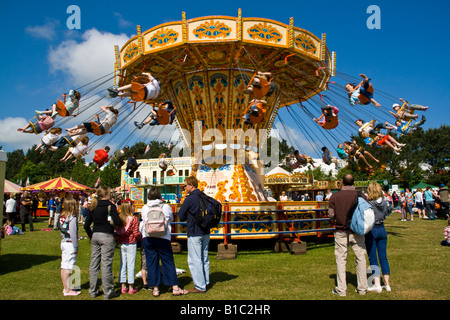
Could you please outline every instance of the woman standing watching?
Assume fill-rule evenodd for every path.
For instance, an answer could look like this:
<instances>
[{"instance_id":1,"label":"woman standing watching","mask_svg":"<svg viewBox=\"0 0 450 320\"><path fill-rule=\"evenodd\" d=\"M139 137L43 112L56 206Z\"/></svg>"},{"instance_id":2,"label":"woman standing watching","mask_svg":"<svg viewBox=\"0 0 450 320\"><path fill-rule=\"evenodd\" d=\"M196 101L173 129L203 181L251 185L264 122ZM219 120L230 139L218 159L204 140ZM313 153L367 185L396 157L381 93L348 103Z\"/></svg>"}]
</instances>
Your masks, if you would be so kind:
<instances>
[{"instance_id":1,"label":"woman standing watching","mask_svg":"<svg viewBox=\"0 0 450 320\"><path fill-rule=\"evenodd\" d=\"M162 281L165 285L173 287L172 295L176 296L188 294L188 291L182 289L178 286L178 282L171 244L171 221L173 221L173 215L172 210L169 205L163 203L160 192L157 188L151 188L148 194L148 202L141 210L142 221L140 225L140 230L142 234L148 274L148 285L153 288L152 295L156 297L160 295L159 287L161 283L161 273L159 260L161 261L162 271ZM146 232L145 224L150 213L161 209L167 222L167 232L163 235L153 235Z\"/></svg>"},{"instance_id":2,"label":"woman standing watching","mask_svg":"<svg viewBox=\"0 0 450 320\"><path fill-rule=\"evenodd\" d=\"M380 282L380 265L382 273L386 291L391 291L390 285L389 283L390 269L386 251L387 243L387 234L384 225L384 221L388 213L388 207L383 195L381 186L377 182L372 182L368 188L368 199L375 213L375 224L372 230L365 235L365 242L370 264L373 274L373 286L369 287L368 291L382 292L382 288ZM379 270L373 270L374 267Z\"/></svg>"},{"instance_id":3,"label":"woman standing watching","mask_svg":"<svg viewBox=\"0 0 450 320\"><path fill-rule=\"evenodd\" d=\"M99 295L99 291L98 276L100 272L100 263L102 274L102 284L105 300L115 297L113 272L112 269L115 246L114 230L115 226L121 226L122 222L117 211L116 205L110 201L110 189L106 187L100 187L97 191L97 198L93 197L89 209L85 222L84 227L91 243L91 258L89 272L89 277L90 285L89 292L91 299ZM93 230L90 229L93 222Z\"/></svg>"}]
</instances>

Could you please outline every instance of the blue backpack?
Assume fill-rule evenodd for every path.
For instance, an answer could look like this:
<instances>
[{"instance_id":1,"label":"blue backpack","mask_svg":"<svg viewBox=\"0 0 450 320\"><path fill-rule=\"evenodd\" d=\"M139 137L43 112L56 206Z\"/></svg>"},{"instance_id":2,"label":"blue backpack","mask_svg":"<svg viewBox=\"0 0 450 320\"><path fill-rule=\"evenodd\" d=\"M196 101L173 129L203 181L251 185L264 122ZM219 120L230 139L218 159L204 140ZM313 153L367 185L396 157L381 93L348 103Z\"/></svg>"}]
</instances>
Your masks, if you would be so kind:
<instances>
[{"instance_id":1,"label":"blue backpack","mask_svg":"<svg viewBox=\"0 0 450 320\"><path fill-rule=\"evenodd\" d=\"M349 217L350 221L350 229L355 233L359 235L364 235L368 233L373 227L375 223L375 214L373 209L371 205L363 198L362 198L360 193L358 193L357 201L354 206L355 208L353 212Z\"/></svg>"}]
</instances>

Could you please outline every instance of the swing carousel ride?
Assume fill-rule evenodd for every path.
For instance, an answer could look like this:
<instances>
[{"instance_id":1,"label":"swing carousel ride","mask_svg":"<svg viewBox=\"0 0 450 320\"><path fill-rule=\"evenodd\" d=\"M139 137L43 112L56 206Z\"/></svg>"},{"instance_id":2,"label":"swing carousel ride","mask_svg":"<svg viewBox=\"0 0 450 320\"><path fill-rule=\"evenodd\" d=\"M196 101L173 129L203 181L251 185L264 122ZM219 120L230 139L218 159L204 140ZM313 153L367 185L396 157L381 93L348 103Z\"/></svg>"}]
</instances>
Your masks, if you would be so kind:
<instances>
[{"instance_id":1,"label":"swing carousel ride","mask_svg":"<svg viewBox=\"0 0 450 320\"><path fill-rule=\"evenodd\" d=\"M76 121L90 124L92 136L89 142L89 151L100 144L105 146L114 141L119 144L117 151L134 141L157 140L164 130L177 128L184 147L190 148L194 163L191 173L199 179L199 188L218 200L233 203L254 203L267 201L264 189L264 158L259 156L273 128L283 132L288 143L298 150L299 154L314 153L320 158L325 145L329 150L336 150L337 145L351 139L352 135L359 133L371 142L370 146L346 145L344 155L348 160L367 161L362 150L377 146L388 148L393 144L393 152L401 152L401 146L386 138L387 132L382 134L379 130L386 129L385 121L394 122L399 118L406 135L417 117L411 104L397 97L373 88L369 78L362 74L356 77L336 71L336 52L330 52L326 45L326 34L322 34L320 38L306 30L294 26L293 18L286 24L263 18L243 18L239 9L238 17L218 16L203 17L187 20L183 12L181 21L163 23L144 32L137 26L137 34L121 47L115 46L115 71L77 89L81 94L81 103L71 115L60 111L55 126L62 127L77 115ZM115 107L119 115L111 130L101 131L103 111L98 110L99 102ZM91 94L99 88L108 84L109 88L114 80L113 90L129 84L131 96L108 95L104 88L101 94ZM158 81L159 95L147 100L145 85L149 78L144 73L149 74ZM153 109L159 124L138 128L131 125L135 119L141 121ZM295 168L303 167L302 158L293 156L287 163ZM173 106L171 110L164 109L159 104L170 100ZM401 102L393 120L391 104ZM355 124L356 119L363 119L361 127ZM118 135L132 126L131 133ZM92 114L86 119L80 120L83 114ZM98 113L92 117L93 105ZM58 108L65 108L60 100Z\"/></svg>"}]
</instances>

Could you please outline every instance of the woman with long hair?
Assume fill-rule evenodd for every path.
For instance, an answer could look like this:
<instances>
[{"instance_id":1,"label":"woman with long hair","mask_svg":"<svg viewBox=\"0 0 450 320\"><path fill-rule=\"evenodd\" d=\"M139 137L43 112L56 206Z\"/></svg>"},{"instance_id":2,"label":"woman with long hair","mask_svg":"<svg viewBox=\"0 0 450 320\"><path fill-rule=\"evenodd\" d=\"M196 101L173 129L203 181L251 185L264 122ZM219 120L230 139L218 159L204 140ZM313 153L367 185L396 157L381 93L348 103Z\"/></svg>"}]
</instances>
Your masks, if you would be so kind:
<instances>
[{"instance_id":1,"label":"woman with long hair","mask_svg":"<svg viewBox=\"0 0 450 320\"><path fill-rule=\"evenodd\" d=\"M375 214L375 224L371 231L365 235L365 242L370 264L372 270L373 286L369 287L367 291L372 291L381 292L382 290L380 278L382 272L385 286L384 287L386 291L391 291L390 285L389 283L390 269L386 251L387 243L387 234L384 225L384 221L388 213L388 207L383 194L381 186L375 182L371 182L368 188L368 194L367 198L373 209ZM380 271L380 266L381 268L381 274Z\"/></svg>"},{"instance_id":2,"label":"woman with long hair","mask_svg":"<svg viewBox=\"0 0 450 320\"><path fill-rule=\"evenodd\" d=\"M90 285L89 292L91 299L99 295L99 289L98 276L100 272L100 264L102 273L102 284L105 300L115 297L113 272L112 268L115 248L114 228L122 225L122 222L117 211L117 206L110 201L110 189L106 187L99 187L96 192L96 197L92 198L88 213L85 222L84 227L91 242L91 256L89 272L89 277ZM93 222L93 229L90 228Z\"/></svg>"}]
</instances>

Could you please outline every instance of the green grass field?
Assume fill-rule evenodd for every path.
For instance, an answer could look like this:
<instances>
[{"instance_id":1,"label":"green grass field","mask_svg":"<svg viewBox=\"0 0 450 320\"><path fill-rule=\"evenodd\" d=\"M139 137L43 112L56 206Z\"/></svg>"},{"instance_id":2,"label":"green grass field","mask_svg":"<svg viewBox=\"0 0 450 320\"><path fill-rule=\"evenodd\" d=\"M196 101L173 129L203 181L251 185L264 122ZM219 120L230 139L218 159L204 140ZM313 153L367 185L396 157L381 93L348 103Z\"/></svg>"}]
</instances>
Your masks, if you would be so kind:
<instances>
[{"instance_id":1,"label":"green grass field","mask_svg":"<svg viewBox=\"0 0 450 320\"><path fill-rule=\"evenodd\" d=\"M388 234L388 257L391 269L391 282L392 292L370 293L362 297L353 291L356 286L356 275L353 252L350 253L347 264L348 294L343 298L331 294L336 277L333 239L328 239L319 243L316 238L306 237L302 238L307 244L307 252L303 255L293 255L288 252L273 253L273 241L246 241L232 242L238 245L238 254L236 260L217 260L217 242L212 240L210 254L211 268L210 272L211 288L205 295L192 294L182 297L173 297L166 287L162 287L161 296L157 298L151 297L151 292L143 290L134 295L124 294L114 300L448 300L450 296L450 272L448 266L450 259L450 248L440 246L446 221L441 219L434 221L420 220L401 222L399 212L388 217L385 224ZM0 300L102 300L103 296L92 299L88 295L90 247L89 240L79 240L79 252L76 265L81 268L81 281L82 293L75 297L63 297L60 273L60 233L56 231L40 231L46 227L46 219L42 218L34 224L37 231L27 232L21 236L7 236L1 241L2 251L0 258ZM187 251L183 242L183 252L175 255L176 267L188 271L179 276L180 287L188 288L193 287L187 263ZM118 277L120 255L117 247L114 259L114 272L117 290L119 290ZM137 254L136 273L140 267L140 253ZM84 230L80 224L79 235L85 236ZM140 288L142 284L141 279L136 279L136 285Z\"/></svg>"}]
</instances>

